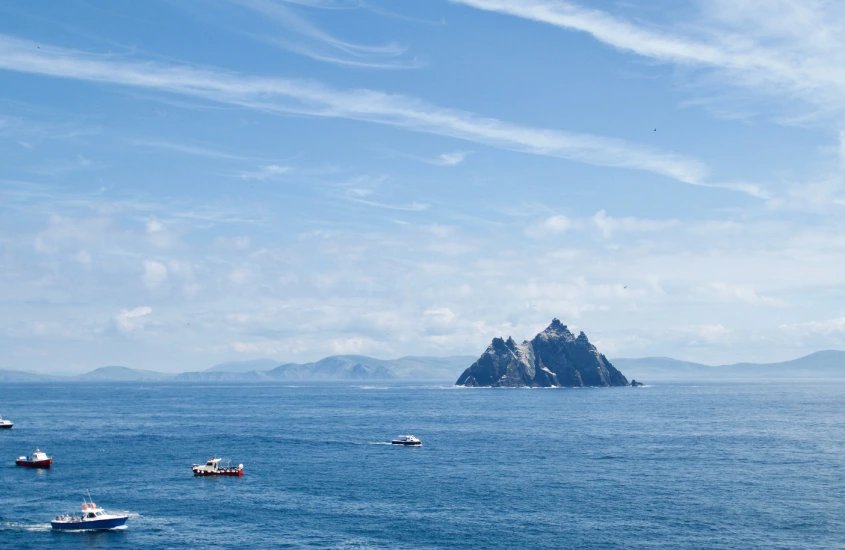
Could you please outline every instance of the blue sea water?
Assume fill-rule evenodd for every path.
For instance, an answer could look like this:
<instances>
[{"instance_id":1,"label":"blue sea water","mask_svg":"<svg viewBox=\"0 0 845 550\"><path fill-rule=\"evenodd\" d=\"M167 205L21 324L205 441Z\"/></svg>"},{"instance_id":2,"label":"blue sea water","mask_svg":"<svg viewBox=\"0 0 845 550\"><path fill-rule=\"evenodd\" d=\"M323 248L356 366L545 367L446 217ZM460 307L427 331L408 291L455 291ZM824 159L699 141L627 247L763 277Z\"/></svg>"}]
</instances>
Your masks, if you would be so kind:
<instances>
[{"instance_id":1,"label":"blue sea water","mask_svg":"<svg viewBox=\"0 0 845 550\"><path fill-rule=\"evenodd\" d=\"M195 385L143 384L0 384L0 413L16 422L14 430L0 432L0 546L7 548L662 548L843 548L845 541L845 385L839 383L793 384L665 384L642 388L580 389L482 389L397 385ZM102 508L131 512L126 530L95 533L50 532L48 521L58 513L77 511L88 490ZM216 454L245 465L243 478L194 478L189 467ZM37 447L55 457L51 471L36 471L14 466L14 458ZM405 432L419 436L425 444L420 449L392 447L389 439Z\"/></svg>"}]
</instances>

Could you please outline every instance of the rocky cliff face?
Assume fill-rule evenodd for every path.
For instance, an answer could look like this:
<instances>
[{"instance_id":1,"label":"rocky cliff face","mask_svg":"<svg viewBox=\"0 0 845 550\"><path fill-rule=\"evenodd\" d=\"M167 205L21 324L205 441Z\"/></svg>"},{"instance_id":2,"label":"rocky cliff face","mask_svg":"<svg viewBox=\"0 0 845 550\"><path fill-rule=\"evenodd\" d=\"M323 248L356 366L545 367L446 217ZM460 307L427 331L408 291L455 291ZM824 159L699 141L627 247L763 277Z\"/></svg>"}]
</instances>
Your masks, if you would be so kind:
<instances>
[{"instance_id":1,"label":"rocky cliff face","mask_svg":"<svg viewBox=\"0 0 845 550\"><path fill-rule=\"evenodd\" d=\"M461 375L455 385L479 387L548 387L557 386L574 387L597 386L628 386L628 381L588 340L582 331L577 338L555 318L550 325L532 340L517 344L511 337L506 341L501 338L495 338L482 356Z\"/></svg>"}]
</instances>

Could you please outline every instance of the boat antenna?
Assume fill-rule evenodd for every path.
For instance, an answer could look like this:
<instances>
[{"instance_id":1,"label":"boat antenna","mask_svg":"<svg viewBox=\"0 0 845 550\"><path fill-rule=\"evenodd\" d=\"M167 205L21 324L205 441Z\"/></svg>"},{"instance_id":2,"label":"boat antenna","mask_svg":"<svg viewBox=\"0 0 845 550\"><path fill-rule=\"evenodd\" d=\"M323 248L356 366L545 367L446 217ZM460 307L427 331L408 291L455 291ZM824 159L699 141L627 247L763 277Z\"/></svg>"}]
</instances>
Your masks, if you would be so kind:
<instances>
[{"instance_id":1,"label":"boat antenna","mask_svg":"<svg viewBox=\"0 0 845 550\"><path fill-rule=\"evenodd\" d=\"M90 492L87 488L86 491L88 495L89 502L93 503L93 501L90 495Z\"/></svg>"}]
</instances>

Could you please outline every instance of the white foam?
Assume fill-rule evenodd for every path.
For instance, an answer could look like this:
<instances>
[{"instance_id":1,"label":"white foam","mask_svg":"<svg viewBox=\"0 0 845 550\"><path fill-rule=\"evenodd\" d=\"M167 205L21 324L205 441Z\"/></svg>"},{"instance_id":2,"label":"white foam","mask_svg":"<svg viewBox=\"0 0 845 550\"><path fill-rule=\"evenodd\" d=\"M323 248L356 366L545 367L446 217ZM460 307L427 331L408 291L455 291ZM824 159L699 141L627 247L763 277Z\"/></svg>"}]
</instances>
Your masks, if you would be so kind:
<instances>
[{"instance_id":1,"label":"white foam","mask_svg":"<svg viewBox=\"0 0 845 550\"><path fill-rule=\"evenodd\" d=\"M8 530L11 531L25 531L34 532L49 531L51 527L50 523L42 524L38 524L14 522L4 522L0 524L0 532Z\"/></svg>"}]
</instances>

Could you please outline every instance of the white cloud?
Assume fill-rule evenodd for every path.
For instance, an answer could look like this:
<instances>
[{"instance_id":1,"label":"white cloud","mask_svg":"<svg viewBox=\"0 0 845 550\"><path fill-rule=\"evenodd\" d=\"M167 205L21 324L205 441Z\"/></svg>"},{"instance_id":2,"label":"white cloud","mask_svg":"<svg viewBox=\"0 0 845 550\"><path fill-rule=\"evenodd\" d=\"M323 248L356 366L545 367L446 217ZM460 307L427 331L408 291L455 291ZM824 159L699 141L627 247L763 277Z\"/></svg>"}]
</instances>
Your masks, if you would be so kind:
<instances>
[{"instance_id":1,"label":"white cloud","mask_svg":"<svg viewBox=\"0 0 845 550\"><path fill-rule=\"evenodd\" d=\"M790 324L784 324L779 327L783 330L792 332L802 336L811 335L841 335L845 334L845 317L841 317L822 321L813 321L804 323Z\"/></svg>"},{"instance_id":2,"label":"white cloud","mask_svg":"<svg viewBox=\"0 0 845 550\"><path fill-rule=\"evenodd\" d=\"M111 219L103 217L74 219L73 217L51 214L44 230L35 235L33 240L35 252L51 255L71 246L78 251L79 247L88 247L107 238L109 231L113 229Z\"/></svg>"},{"instance_id":3,"label":"white cloud","mask_svg":"<svg viewBox=\"0 0 845 550\"><path fill-rule=\"evenodd\" d=\"M508 150L567 159L594 165L650 171L689 184L705 185L706 167L699 161L680 155L607 137L523 126L460 111L429 105L417 99L370 90L339 91L312 81L251 77L220 71L159 63L118 61L113 57L87 54L0 35L0 69L150 89L236 105L273 113L296 113L316 116L348 118L400 127L415 131L452 137Z\"/></svg>"},{"instance_id":4,"label":"white cloud","mask_svg":"<svg viewBox=\"0 0 845 550\"><path fill-rule=\"evenodd\" d=\"M89 253L85 250L81 250L74 255L74 259L86 269L90 268L92 263L92 259Z\"/></svg>"},{"instance_id":5,"label":"white cloud","mask_svg":"<svg viewBox=\"0 0 845 550\"><path fill-rule=\"evenodd\" d=\"M415 201L407 205L396 205L356 198L347 194L346 197L349 201L373 207L392 210L416 212L428 210L429 205L424 203L419 203Z\"/></svg>"},{"instance_id":6,"label":"white cloud","mask_svg":"<svg viewBox=\"0 0 845 550\"><path fill-rule=\"evenodd\" d=\"M839 160L842 167L845 167L845 129L839 133Z\"/></svg>"},{"instance_id":7,"label":"white cloud","mask_svg":"<svg viewBox=\"0 0 845 550\"><path fill-rule=\"evenodd\" d=\"M752 288L748 286L731 284L720 282L710 284L703 289L704 291L715 295L721 299L727 301L735 301L742 302L753 305L775 305L780 306L787 305L783 301L771 297L761 296Z\"/></svg>"},{"instance_id":8,"label":"white cloud","mask_svg":"<svg viewBox=\"0 0 845 550\"><path fill-rule=\"evenodd\" d=\"M142 280L147 288L154 289L160 286L168 277L168 271L166 266L158 261L150 260L144 260L143 264L144 268L144 272L142 276Z\"/></svg>"},{"instance_id":9,"label":"white cloud","mask_svg":"<svg viewBox=\"0 0 845 550\"><path fill-rule=\"evenodd\" d=\"M422 229L437 236L444 238L448 237L454 233L455 227L447 226L439 224L433 224L428 226L424 226Z\"/></svg>"},{"instance_id":10,"label":"white cloud","mask_svg":"<svg viewBox=\"0 0 845 550\"><path fill-rule=\"evenodd\" d=\"M654 232L677 226L681 223L676 219L664 220L653 220L630 217L615 218L607 215L606 211L602 209L590 218L579 218L575 219L560 215L555 215L530 225L524 231L526 236L536 239L562 234L574 230L596 229L604 238L610 238L618 233Z\"/></svg>"},{"instance_id":11,"label":"white cloud","mask_svg":"<svg viewBox=\"0 0 845 550\"><path fill-rule=\"evenodd\" d=\"M258 171L244 171L239 174L242 180L254 180L263 181L277 177L286 173L291 169L285 166L273 165L262 166Z\"/></svg>"},{"instance_id":12,"label":"white cloud","mask_svg":"<svg viewBox=\"0 0 845 550\"><path fill-rule=\"evenodd\" d=\"M632 217L617 218L609 217L603 209L593 216L590 220L592 224L605 238L609 238L618 232L646 232L659 231L679 225L678 220L651 220Z\"/></svg>"},{"instance_id":13,"label":"white cloud","mask_svg":"<svg viewBox=\"0 0 845 550\"><path fill-rule=\"evenodd\" d=\"M145 227L149 242L153 245L160 248L169 248L174 245L175 237L166 225L154 217L146 222Z\"/></svg>"},{"instance_id":14,"label":"white cloud","mask_svg":"<svg viewBox=\"0 0 845 550\"><path fill-rule=\"evenodd\" d=\"M235 285L242 285L248 282L252 277L252 272L248 269L235 269L228 274L228 280Z\"/></svg>"},{"instance_id":15,"label":"white cloud","mask_svg":"<svg viewBox=\"0 0 845 550\"><path fill-rule=\"evenodd\" d=\"M662 62L724 71L728 78L721 80L728 85L742 86L786 98L797 97L823 108L842 110L845 106L845 34L841 31L845 7L838 2L807 2L802 0L754 1L716 0L704 3L698 21L670 22L671 32L654 25L630 22L603 11L562 0L451 0L476 8L533 20L568 30L588 33L597 40L619 49Z\"/></svg>"},{"instance_id":16,"label":"white cloud","mask_svg":"<svg viewBox=\"0 0 845 550\"><path fill-rule=\"evenodd\" d=\"M145 225L147 233L152 234L163 232L165 230L165 226L159 221L155 218L150 219Z\"/></svg>"},{"instance_id":17,"label":"white cloud","mask_svg":"<svg viewBox=\"0 0 845 550\"><path fill-rule=\"evenodd\" d=\"M377 343L369 339L358 337L345 338L335 339L330 342L330 347L333 353L338 354L360 354L377 347Z\"/></svg>"},{"instance_id":18,"label":"white cloud","mask_svg":"<svg viewBox=\"0 0 845 550\"><path fill-rule=\"evenodd\" d=\"M476 248L468 244L452 241L437 241L429 244L426 248L426 250L452 257L462 256L468 254Z\"/></svg>"},{"instance_id":19,"label":"white cloud","mask_svg":"<svg viewBox=\"0 0 845 550\"><path fill-rule=\"evenodd\" d=\"M710 325L705 324L694 327L691 327L691 333L695 336L698 341L694 343L704 342L710 344L722 342L728 337L730 331L720 324Z\"/></svg>"},{"instance_id":20,"label":"white cloud","mask_svg":"<svg viewBox=\"0 0 845 550\"><path fill-rule=\"evenodd\" d=\"M152 308L148 306L141 306L130 310L122 309L115 317L115 327L121 332L127 333L143 329L145 322L144 317L152 313Z\"/></svg>"},{"instance_id":21,"label":"white cloud","mask_svg":"<svg viewBox=\"0 0 845 550\"><path fill-rule=\"evenodd\" d=\"M250 236L237 236L235 237L219 237L215 240L215 244L219 247L224 248L228 248L238 250L245 250L249 249L251 242Z\"/></svg>"},{"instance_id":22,"label":"white cloud","mask_svg":"<svg viewBox=\"0 0 845 550\"><path fill-rule=\"evenodd\" d=\"M231 160L247 160L247 157L197 146L162 141L146 140L133 140L133 144L141 147L157 149L162 149L185 154L203 157Z\"/></svg>"},{"instance_id":23,"label":"white cloud","mask_svg":"<svg viewBox=\"0 0 845 550\"><path fill-rule=\"evenodd\" d=\"M423 64L417 60L404 61L396 59L406 53L407 47L394 43L390 43L378 46L361 45L341 40L316 26L306 19L300 16L293 10L279 3L265 0L235 0L239 4L260 13L263 19L268 19L284 25L286 32L279 34L282 38L250 34L255 38L307 57L317 60L344 66L383 69L402 69L419 67ZM312 7L327 7L325 3L303 2L292 2ZM294 33L298 35L297 40L289 39Z\"/></svg>"},{"instance_id":24,"label":"white cloud","mask_svg":"<svg viewBox=\"0 0 845 550\"><path fill-rule=\"evenodd\" d=\"M433 308L425 311L424 315L431 317L437 324L444 325L451 325L456 318L456 315L448 308Z\"/></svg>"},{"instance_id":25,"label":"white cloud","mask_svg":"<svg viewBox=\"0 0 845 550\"><path fill-rule=\"evenodd\" d=\"M578 223L562 215L554 215L540 222L537 222L527 227L524 232L529 237L537 239L543 238L549 236L561 234L575 227Z\"/></svg>"},{"instance_id":26,"label":"white cloud","mask_svg":"<svg viewBox=\"0 0 845 550\"><path fill-rule=\"evenodd\" d=\"M465 159L467 155L467 153L459 151L454 152L441 154L434 162L434 164L445 166L455 166L462 163Z\"/></svg>"},{"instance_id":27,"label":"white cloud","mask_svg":"<svg viewBox=\"0 0 845 550\"><path fill-rule=\"evenodd\" d=\"M246 342L240 341L231 342L229 348L239 353L251 354L261 356L272 356L301 353L307 349L306 345L299 339L293 339L288 341L272 340L266 340Z\"/></svg>"}]
</instances>

